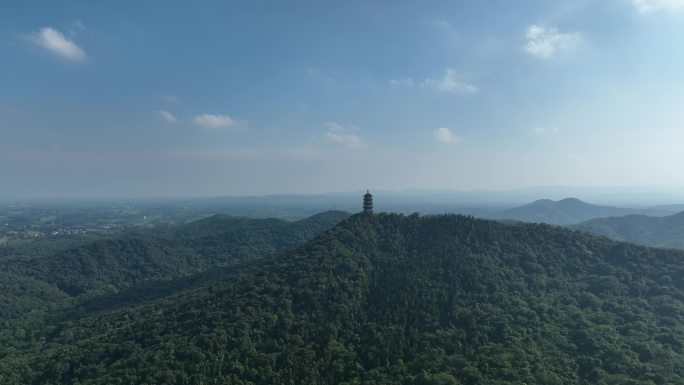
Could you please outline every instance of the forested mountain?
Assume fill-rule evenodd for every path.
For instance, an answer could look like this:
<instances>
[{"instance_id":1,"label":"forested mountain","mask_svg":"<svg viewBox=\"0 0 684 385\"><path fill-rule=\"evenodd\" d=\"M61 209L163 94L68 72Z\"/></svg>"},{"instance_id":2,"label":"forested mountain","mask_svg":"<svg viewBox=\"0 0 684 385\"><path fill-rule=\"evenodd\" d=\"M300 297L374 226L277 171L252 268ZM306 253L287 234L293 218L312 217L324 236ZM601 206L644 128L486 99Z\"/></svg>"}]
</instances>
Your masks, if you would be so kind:
<instances>
[{"instance_id":1,"label":"forested mountain","mask_svg":"<svg viewBox=\"0 0 684 385\"><path fill-rule=\"evenodd\" d=\"M626 241L638 244L657 247L665 247L684 248L684 212L678 214L661 217L654 217L642 215L630 215L618 217L599 218L583 222L572 226L572 228L597 234L606 236L613 239Z\"/></svg>"},{"instance_id":2,"label":"forested mountain","mask_svg":"<svg viewBox=\"0 0 684 385\"><path fill-rule=\"evenodd\" d=\"M525 205L505 210L495 213L489 216L499 219L507 219L538 223L544 223L562 225L574 224L594 218L625 215L637 213L639 210L628 208L622 208L590 204L575 198L567 198L557 201L546 199L541 199Z\"/></svg>"},{"instance_id":3,"label":"forested mountain","mask_svg":"<svg viewBox=\"0 0 684 385\"><path fill-rule=\"evenodd\" d=\"M218 215L184 225L165 229L134 232L115 238L99 240L44 256L29 258L8 258L0 262L0 321L17 316L31 310L53 308L68 299L79 296L94 296L114 292L148 282L172 279L247 260L269 256L302 243L338 223L350 214L332 211L294 222L276 219L254 219Z\"/></svg>"},{"instance_id":4,"label":"forested mountain","mask_svg":"<svg viewBox=\"0 0 684 385\"><path fill-rule=\"evenodd\" d=\"M0 384L404 384L408 385L445 384L620 384L639 385L684 384L684 252L636 246L566 229L538 224L506 224L456 215L423 217L379 214L372 216L356 215L296 249L225 269L220 279L168 292L168 296L109 311L56 312L45 321L27 318L9 323L0 336Z\"/></svg>"}]
</instances>

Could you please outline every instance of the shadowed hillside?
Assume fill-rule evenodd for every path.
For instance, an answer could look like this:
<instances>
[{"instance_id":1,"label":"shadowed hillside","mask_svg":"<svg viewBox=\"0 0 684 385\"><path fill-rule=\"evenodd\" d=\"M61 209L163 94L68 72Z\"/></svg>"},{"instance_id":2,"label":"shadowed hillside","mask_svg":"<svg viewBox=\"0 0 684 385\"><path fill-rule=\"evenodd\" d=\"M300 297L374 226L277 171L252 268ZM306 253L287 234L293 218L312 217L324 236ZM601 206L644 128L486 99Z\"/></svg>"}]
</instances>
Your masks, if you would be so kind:
<instances>
[{"instance_id":1,"label":"shadowed hillside","mask_svg":"<svg viewBox=\"0 0 684 385\"><path fill-rule=\"evenodd\" d=\"M577 224L571 227L578 230L606 236L613 239L626 241L647 246L662 247L684 248L684 212L678 214L661 217L654 217L642 215L632 215L617 217L599 218Z\"/></svg>"}]
</instances>

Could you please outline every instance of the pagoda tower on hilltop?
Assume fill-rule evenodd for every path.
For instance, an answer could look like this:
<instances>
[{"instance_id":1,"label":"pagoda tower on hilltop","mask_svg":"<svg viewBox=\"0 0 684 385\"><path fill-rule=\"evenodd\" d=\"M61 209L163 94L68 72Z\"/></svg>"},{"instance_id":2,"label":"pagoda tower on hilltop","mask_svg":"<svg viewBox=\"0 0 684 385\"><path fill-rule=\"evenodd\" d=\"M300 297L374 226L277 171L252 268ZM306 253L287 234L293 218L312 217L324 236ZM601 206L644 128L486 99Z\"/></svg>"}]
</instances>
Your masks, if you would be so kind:
<instances>
[{"instance_id":1,"label":"pagoda tower on hilltop","mask_svg":"<svg viewBox=\"0 0 684 385\"><path fill-rule=\"evenodd\" d=\"M370 194L368 190L367 191L365 195L364 193L363 200L363 213L369 215L373 214L373 196Z\"/></svg>"}]
</instances>

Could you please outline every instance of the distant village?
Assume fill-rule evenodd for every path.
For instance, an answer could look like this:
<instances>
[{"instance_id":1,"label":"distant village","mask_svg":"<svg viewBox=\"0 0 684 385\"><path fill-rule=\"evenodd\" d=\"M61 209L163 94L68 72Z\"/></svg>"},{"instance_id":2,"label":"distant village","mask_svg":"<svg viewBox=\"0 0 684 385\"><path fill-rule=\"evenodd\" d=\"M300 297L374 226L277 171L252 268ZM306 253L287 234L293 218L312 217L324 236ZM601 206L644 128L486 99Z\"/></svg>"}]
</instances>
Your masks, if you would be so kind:
<instances>
[{"instance_id":1,"label":"distant village","mask_svg":"<svg viewBox=\"0 0 684 385\"><path fill-rule=\"evenodd\" d=\"M79 216L77 221L72 219L73 224L66 221L60 221L56 215L50 210L35 208L0 208L0 245L5 245L14 240L45 238L53 238L85 235L91 233L105 234L115 232L128 227L124 224L115 222L102 224L103 220L97 218L93 219L84 218Z\"/></svg>"}]
</instances>

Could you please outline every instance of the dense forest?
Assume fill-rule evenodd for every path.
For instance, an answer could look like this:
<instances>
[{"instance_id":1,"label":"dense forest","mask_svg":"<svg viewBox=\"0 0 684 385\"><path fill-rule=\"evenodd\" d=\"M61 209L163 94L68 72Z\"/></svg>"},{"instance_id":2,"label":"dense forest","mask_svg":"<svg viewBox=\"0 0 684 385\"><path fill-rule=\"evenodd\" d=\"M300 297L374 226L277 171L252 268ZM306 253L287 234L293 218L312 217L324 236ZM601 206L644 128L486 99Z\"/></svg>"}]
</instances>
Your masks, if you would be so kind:
<instances>
[{"instance_id":1,"label":"dense forest","mask_svg":"<svg viewBox=\"0 0 684 385\"><path fill-rule=\"evenodd\" d=\"M159 294L141 299L144 289L134 288L89 299L71 307L59 308L43 318L28 315L6 322L0 336L0 383L7 384L436 384L619 384L640 385L684 383L684 252L636 246L557 227L535 224L507 224L455 215L423 217L383 214L355 215L303 245L266 256L228 265L208 279L188 276L148 290ZM188 239L203 239L202 224L186 227ZM205 228L209 234L222 226Z\"/></svg>"},{"instance_id":2,"label":"dense forest","mask_svg":"<svg viewBox=\"0 0 684 385\"><path fill-rule=\"evenodd\" d=\"M7 256L0 260L0 321L10 319L31 311L44 310L54 310L65 303L74 303L74 300L114 293L147 283L164 281L199 273L215 268L272 255L305 242L346 218L349 214L337 211L331 211L293 222L277 219L255 219L218 215L184 225L157 229L133 231L121 236L99 239L91 242L73 240L69 242L52 242L39 239L33 249L27 245L6 251Z\"/></svg>"}]
</instances>

